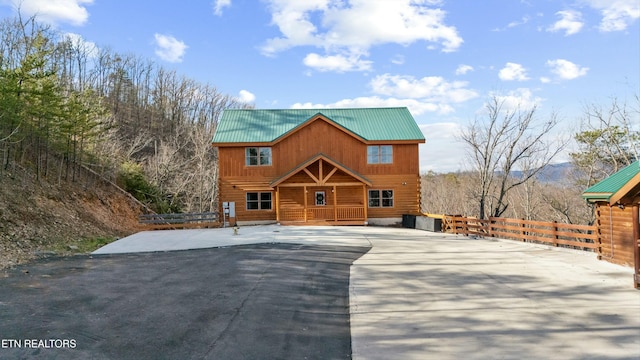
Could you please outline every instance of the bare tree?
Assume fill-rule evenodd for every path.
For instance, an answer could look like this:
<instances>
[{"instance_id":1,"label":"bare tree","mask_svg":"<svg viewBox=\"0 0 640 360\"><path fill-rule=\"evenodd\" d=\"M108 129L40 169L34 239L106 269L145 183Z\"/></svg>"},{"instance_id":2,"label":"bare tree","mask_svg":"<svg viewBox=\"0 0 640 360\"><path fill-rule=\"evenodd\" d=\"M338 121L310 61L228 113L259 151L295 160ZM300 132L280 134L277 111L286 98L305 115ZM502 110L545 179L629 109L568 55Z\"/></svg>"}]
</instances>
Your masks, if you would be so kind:
<instances>
[{"instance_id":1,"label":"bare tree","mask_svg":"<svg viewBox=\"0 0 640 360\"><path fill-rule=\"evenodd\" d=\"M565 142L548 138L557 124L557 118L555 114L550 115L549 119L541 123L537 122L537 106L526 109L518 108L510 109L505 106L505 101L494 95L486 104L486 118L476 119L461 133L460 138L468 147L468 155L473 168L478 177L478 184L475 193L475 197L478 202L480 219L484 219L488 207L492 216L499 217L507 210L509 204L506 197L509 191L523 184L532 178L564 148ZM511 177L512 171L517 169L522 169L522 175L517 178ZM526 159L528 163L526 170L520 167Z\"/></svg>"},{"instance_id":2,"label":"bare tree","mask_svg":"<svg viewBox=\"0 0 640 360\"><path fill-rule=\"evenodd\" d=\"M577 151L571 154L574 163L581 172L578 183L583 187L588 187L626 166L639 158L640 154L640 97L636 94L633 99L635 105L631 105L626 102L621 102L616 97L612 99L610 106L606 107L595 104L591 104L585 107L584 116L581 123L581 131L574 135L579 147Z\"/></svg>"}]
</instances>

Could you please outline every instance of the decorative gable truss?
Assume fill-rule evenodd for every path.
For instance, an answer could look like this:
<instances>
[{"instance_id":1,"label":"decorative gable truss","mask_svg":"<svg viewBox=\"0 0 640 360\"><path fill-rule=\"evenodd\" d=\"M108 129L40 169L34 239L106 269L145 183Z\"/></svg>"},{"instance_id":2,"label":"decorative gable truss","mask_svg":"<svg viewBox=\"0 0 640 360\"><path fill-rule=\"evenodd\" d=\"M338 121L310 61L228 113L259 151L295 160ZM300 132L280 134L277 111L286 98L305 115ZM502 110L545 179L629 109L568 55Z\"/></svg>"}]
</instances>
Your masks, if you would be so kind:
<instances>
[{"instance_id":1,"label":"decorative gable truss","mask_svg":"<svg viewBox=\"0 0 640 360\"><path fill-rule=\"evenodd\" d=\"M367 186L371 186L370 180L323 154L317 154L272 182L270 186L275 189L276 197L276 218L278 222L288 222L318 220L331 223L347 223L362 224L366 222L367 216L366 198L367 194ZM338 193L343 194L339 200Z\"/></svg>"}]
</instances>

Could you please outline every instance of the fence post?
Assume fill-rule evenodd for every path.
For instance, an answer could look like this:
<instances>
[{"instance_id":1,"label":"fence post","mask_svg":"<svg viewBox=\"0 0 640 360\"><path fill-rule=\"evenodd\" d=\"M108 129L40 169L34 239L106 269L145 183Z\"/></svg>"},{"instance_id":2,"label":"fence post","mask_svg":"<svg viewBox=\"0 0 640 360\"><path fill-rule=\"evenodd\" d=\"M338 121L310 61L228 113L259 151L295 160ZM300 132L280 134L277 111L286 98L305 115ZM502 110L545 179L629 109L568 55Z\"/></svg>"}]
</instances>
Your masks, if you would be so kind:
<instances>
[{"instance_id":1,"label":"fence post","mask_svg":"<svg viewBox=\"0 0 640 360\"><path fill-rule=\"evenodd\" d=\"M525 228L524 218L520 218L522 219L519 219L520 223L522 239L523 242L526 242L526 236L525 238L526 233Z\"/></svg>"},{"instance_id":2,"label":"fence post","mask_svg":"<svg viewBox=\"0 0 640 360\"><path fill-rule=\"evenodd\" d=\"M557 221L553 221L553 245L556 247L560 246L559 245L557 241L559 238L558 234L557 233L558 229L557 225Z\"/></svg>"}]
</instances>

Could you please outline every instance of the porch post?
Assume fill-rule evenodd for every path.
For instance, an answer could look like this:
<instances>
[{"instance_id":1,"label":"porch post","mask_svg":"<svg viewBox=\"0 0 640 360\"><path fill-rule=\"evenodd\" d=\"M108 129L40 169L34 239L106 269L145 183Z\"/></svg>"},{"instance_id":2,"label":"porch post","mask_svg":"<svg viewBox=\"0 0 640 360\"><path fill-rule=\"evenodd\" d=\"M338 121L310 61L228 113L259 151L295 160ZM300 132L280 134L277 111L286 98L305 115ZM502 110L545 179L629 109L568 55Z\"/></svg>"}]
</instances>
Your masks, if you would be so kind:
<instances>
[{"instance_id":1,"label":"porch post","mask_svg":"<svg viewBox=\"0 0 640 360\"><path fill-rule=\"evenodd\" d=\"M640 286L640 206L636 205L632 205L632 215L633 223L632 227L634 236L633 237L634 265L634 288L638 289Z\"/></svg>"},{"instance_id":2,"label":"porch post","mask_svg":"<svg viewBox=\"0 0 640 360\"><path fill-rule=\"evenodd\" d=\"M333 185L333 194L334 212L334 221L338 222L337 205L337 190L336 185Z\"/></svg>"},{"instance_id":3,"label":"porch post","mask_svg":"<svg viewBox=\"0 0 640 360\"><path fill-rule=\"evenodd\" d=\"M363 184L363 197L364 215L364 221L367 222L368 220L368 212L367 214L368 208L368 202L367 195L366 184Z\"/></svg>"},{"instance_id":4,"label":"porch post","mask_svg":"<svg viewBox=\"0 0 640 360\"><path fill-rule=\"evenodd\" d=\"M279 186L276 186L275 200L276 212L276 219L277 223L280 223L280 214L279 194Z\"/></svg>"},{"instance_id":5,"label":"porch post","mask_svg":"<svg viewBox=\"0 0 640 360\"><path fill-rule=\"evenodd\" d=\"M304 212L303 216L305 224L307 221L307 188L305 184L303 187L304 206Z\"/></svg>"}]
</instances>

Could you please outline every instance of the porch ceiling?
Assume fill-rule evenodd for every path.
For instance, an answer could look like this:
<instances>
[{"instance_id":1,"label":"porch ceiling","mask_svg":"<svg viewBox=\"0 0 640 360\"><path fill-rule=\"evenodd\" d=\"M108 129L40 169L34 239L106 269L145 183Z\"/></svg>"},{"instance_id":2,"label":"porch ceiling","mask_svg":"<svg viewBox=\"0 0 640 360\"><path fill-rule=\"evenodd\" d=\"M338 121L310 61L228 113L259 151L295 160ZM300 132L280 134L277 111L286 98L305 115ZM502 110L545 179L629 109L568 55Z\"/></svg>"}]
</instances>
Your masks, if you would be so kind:
<instances>
[{"instance_id":1,"label":"porch ceiling","mask_svg":"<svg viewBox=\"0 0 640 360\"><path fill-rule=\"evenodd\" d=\"M294 176L302 172L307 174L308 176L315 185L329 185L328 180L339 170L354 178L357 182L371 186L371 181L365 177L350 169L322 153L318 153L287 172L285 174L271 182L270 186L273 188L282 184ZM309 168L317 162L319 162L320 170L317 174L312 173ZM326 167L326 173L323 168L324 164L327 164L331 166Z\"/></svg>"}]
</instances>

